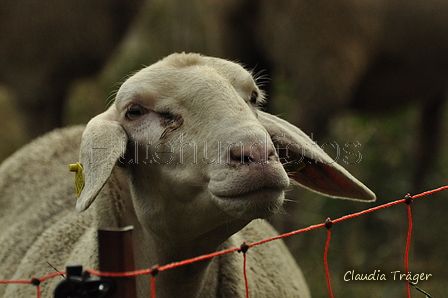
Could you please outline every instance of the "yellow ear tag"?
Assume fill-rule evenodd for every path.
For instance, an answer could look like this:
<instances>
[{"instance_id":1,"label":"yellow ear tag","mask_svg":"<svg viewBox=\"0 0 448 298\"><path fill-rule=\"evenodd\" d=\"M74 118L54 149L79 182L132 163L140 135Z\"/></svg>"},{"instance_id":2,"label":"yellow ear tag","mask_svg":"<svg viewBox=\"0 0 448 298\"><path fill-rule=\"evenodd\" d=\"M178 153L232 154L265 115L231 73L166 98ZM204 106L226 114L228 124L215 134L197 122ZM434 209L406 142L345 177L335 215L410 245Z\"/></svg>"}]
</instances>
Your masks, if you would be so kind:
<instances>
[{"instance_id":1,"label":"yellow ear tag","mask_svg":"<svg viewBox=\"0 0 448 298\"><path fill-rule=\"evenodd\" d=\"M80 196L85 184L85 179L84 172L83 168L81 164L77 162L76 164L70 164L69 167L69 171L74 172L75 172L75 186L77 194L77 197L81 197Z\"/></svg>"}]
</instances>

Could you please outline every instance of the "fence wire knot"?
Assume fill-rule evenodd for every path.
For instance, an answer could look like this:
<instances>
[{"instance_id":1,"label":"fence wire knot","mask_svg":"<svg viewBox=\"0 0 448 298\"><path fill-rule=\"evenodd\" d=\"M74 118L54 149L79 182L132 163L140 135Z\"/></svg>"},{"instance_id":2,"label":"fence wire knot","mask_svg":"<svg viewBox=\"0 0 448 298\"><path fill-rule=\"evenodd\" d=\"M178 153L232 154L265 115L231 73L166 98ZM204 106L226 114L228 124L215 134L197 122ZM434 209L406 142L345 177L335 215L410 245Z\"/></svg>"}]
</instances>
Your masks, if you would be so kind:
<instances>
[{"instance_id":1,"label":"fence wire knot","mask_svg":"<svg viewBox=\"0 0 448 298\"><path fill-rule=\"evenodd\" d=\"M31 280L31 284L35 286L39 286L41 282L39 279L32 277Z\"/></svg>"},{"instance_id":2,"label":"fence wire knot","mask_svg":"<svg viewBox=\"0 0 448 298\"><path fill-rule=\"evenodd\" d=\"M238 252L245 253L247 252L250 247L248 247L250 246L245 243L247 242L243 242L242 246L241 244L239 251L238 249Z\"/></svg>"},{"instance_id":3,"label":"fence wire knot","mask_svg":"<svg viewBox=\"0 0 448 298\"><path fill-rule=\"evenodd\" d=\"M413 197L409 194L408 194L403 198L405 199L405 203L408 205L410 205L413 201Z\"/></svg>"},{"instance_id":4,"label":"fence wire knot","mask_svg":"<svg viewBox=\"0 0 448 298\"><path fill-rule=\"evenodd\" d=\"M153 276L156 276L159 272L159 267L158 265L154 265L151 269L151 273L149 273Z\"/></svg>"}]
</instances>

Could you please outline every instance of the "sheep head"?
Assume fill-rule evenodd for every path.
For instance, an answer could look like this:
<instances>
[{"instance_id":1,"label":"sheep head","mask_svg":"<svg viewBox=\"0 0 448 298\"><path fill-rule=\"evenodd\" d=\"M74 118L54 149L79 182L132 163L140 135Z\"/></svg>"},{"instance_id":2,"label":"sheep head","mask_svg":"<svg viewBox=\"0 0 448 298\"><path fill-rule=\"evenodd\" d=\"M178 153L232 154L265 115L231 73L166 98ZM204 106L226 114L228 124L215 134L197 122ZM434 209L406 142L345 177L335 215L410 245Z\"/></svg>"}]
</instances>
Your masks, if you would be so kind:
<instances>
[{"instance_id":1,"label":"sheep head","mask_svg":"<svg viewBox=\"0 0 448 298\"><path fill-rule=\"evenodd\" d=\"M263 94L248 71L238 64L217 58L206 57L196 54L174 54L134 74L119 89L115 101L106 112L97 116L89 122L83 135L79 160L85 168L86 186L77 202L77 210L82 211L88 208L109 178L115 167L122 167L128 176L132 199L137 217L142 224L163 233L200 234L206 233L223 224L230 230L233 222L236 231L253 219L267 217L278 211L283 203L285 190L290 184L290 178L313 190L329 196L370 201L376 200L373 193L341 167L334 162L298 128L277 117L261 111L256 107L263 99Z\"/></svg>"}]
</instances>

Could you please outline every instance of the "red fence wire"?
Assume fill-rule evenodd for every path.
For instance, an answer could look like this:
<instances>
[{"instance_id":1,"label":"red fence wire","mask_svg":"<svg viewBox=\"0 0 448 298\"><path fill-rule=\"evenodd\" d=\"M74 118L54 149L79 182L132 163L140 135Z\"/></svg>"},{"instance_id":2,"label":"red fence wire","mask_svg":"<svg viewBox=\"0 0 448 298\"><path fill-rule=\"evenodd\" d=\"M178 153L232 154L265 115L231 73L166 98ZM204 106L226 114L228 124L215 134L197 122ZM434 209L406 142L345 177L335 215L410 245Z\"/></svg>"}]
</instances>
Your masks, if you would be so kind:
<instances>
[{"instance_id":1,"label":"red fence wire","mask_svg":"<svg viewBox=\"0 0 448 298\"><path fill-rule=\"evenodd\" d=\"M101 272L97 270L87 270L90 274L107 277L129 277L141 275L151 275L152 298L156 298L155 280L158 272L163 271L182 266L221 255L238 251L243 253L243 269L246 297L249 298L249 292L250 286L248 282L246 271L246 253L250 247L260 245L272 241L292 236L297 234L306 232L323 227L327 227L327 239L324 252L324 265L326 273L326 279L330 298L334 298L332 290L328 265L328 254L331 237L331 226L339 222L402 203L407 203L408 226L407 237L404 256L404 261L405 273L409 274L409 253L412 230L412 215L411 202L415 199L448 189L448 185L432 190L428 191L412 196L408 194L402 199L391 202L332 220L328 219L323 223L318 224L253 243L248 244L244 243L239 247L237 247L200 256L182 261L160 266L154 266L153 268L126 272ZM32 278L28 280L0 280L0 284L18 283L36 285L36 297L40 298L40 284L48 279L65 274L65 272L56 272L40 278ZM406 287L407 297L411 298L410 289L410 282L406 280Z\"/></svg>"},{"instance_id":2,"label":"red fence wire","mask_svg":"<svg viewBox=\"0 0 448 298\"><path fill-rule=\"evenodd\" d=\"M408 225L407 239L406 243L404 256L404 260L405 274L409 274L409 253L410 245L412 230L412 213L410 203L411 202L409 199L405 202L407 203ZM409 298L411 297L410 290L410 286L409 282L406 282L407 296Z\"/></svg>"}]
</instances>

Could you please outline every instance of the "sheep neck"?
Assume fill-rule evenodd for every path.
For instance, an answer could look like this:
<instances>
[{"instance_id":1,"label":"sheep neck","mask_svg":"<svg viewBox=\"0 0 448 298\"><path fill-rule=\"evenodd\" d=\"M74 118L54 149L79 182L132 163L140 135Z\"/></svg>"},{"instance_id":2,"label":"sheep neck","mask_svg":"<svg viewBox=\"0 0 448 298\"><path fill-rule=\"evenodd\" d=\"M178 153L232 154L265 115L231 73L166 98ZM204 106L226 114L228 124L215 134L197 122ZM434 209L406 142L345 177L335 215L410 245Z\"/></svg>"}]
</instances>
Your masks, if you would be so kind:
<instances>
[{"instance_id":1,"label":"sheep neck","mask_svg":"<svg viewBox=\"0 0 448 298\"><path fill-rule=\"evenodd\" d=\"M156 285L157 297L210 297L210 293L216 292L219 287L219 273L221 269L221 258L216 257L214 258L202 261L161 272L156 276ZM167 243L162 239L158 239L148 232L137 223L134 232L134 249L137 269L151 268L154 264L163 265L168 264L219 250L223 247L227 247L225 239L218 245L213 248L202 245L204 241L198 239L189 244L184 243L181 247L174 247ZM138 280L139 297L149 297L149 286L148 284L149 278L146 276ZM209 238L204 235L204 239Z\"/></svg>"},{"instance_id":2,"label":"sheep neck","mask_svg":"<svg viewBox=\"0 0 448 298\"><path fill-rule=\"evenodd\" d=\"M106 186L102 191L105 195L97 198L98 205L97 210L100 219L100 225L106 227L121 227L130 225L134 226L133 239L135 263L136 269L145 269L150 268L156 264L160 266L214 252L226 246L225 242L231 235L240 230L250 222L246 220L232 221L226 222L210 231L189 241L179 241L157 236L147 228L143 227L135 213L130 196L129 189L124 182L122 174L116 172L110 178ZM219 282L220 258L214 258L165 271L159 272L156 278L157 297L209 297L210 293L217 290ZM137 278L138 297L150 297L149 279L146 275ZM109 210L105 214L104 210Z\"/></svg>"}]
</instances>

